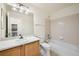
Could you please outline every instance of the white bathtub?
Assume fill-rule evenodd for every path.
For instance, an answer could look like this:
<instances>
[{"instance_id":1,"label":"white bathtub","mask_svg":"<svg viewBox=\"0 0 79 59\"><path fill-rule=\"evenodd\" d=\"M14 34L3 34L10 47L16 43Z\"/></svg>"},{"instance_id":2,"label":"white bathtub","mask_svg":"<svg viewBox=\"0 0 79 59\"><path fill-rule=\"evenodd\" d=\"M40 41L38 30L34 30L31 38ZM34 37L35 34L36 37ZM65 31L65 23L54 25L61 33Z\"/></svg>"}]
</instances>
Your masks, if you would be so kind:
<instances>
[{"instance_id":1,"label":"white bathtub","mask_svg":"<svg viewBox=\"0 0 79 59\"><path fill-rule=\"evenodd\" d=\"M49 42L49 43L51 47L51 51L59 55L60 56L79 56L79 47L76 46L65 42L60 40L53 40Z\"/></svg>"}]
</instances>

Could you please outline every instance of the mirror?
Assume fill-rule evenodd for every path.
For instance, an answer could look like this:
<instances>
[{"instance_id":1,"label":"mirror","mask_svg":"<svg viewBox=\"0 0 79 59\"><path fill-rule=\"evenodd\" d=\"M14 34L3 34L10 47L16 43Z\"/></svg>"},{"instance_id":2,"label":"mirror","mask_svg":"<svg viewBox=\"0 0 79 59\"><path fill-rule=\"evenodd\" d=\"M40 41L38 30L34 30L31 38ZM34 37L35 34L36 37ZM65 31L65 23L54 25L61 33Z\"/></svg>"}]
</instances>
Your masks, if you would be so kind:
<instances>
[{"instance_id":1,"label":"mirror","mask_svg":"<svg viewBox=\"0 0 79 59\"><path fill-rule=\"evenodd\" d=\"M10 38L12 35L13 37L12 33L16 33L16 35L17 35L21 34L25 36L29 35L33 35L33 14L25 15L21 14L16 12L10 11L8 17L9 15L8 19L9 17L8 22L8 30Z\"/></svg>"},{"instance_id":2,"label":"mirror","mask_svg":"<svg viewBox=\"0 0 79 59\"><path fill-rule=\"evenodd\" d=\"M29 36L34 34L34 30L33 26L34 28L33 23L33 13L24 14L24 13L19 12L18 13L19 9L16 11L12 10L12 6L5 4L6 8L5 8L7 12L4 14L6 15L5 19L6 19L4 23L6 25L5 29L7 29L3 32L5 32L5 37L18 37L19 33L20 34L24 36Z\"/></svg>"}]
</instances>

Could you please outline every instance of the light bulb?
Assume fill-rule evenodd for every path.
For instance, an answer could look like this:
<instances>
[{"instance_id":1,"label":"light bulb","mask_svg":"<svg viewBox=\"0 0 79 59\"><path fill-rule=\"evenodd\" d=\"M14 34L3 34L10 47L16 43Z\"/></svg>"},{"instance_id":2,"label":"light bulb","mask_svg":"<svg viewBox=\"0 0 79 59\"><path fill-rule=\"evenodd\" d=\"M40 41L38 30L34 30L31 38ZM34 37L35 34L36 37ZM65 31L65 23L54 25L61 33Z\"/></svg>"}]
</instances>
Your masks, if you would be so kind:
<instances>
[{"instance_id":1,"label":"light bulb","mask_svg":"<svg viewBox=\"0 0 79 59\"><path fill-rule=\"evenodd\" d=\"M16 11L18 10L14 7L13 6L12 10Z\"/></svg>"},{"instance_id":2,"label":"light bulb","mask_svg":"<svg viewBox=\"0 0 79 59\"><path fill-rule=\"evenodd\" d=\"M17 7L17 5L15 4L13 4L13 7Z\"/></svg>"},{"instance_id":3,"label":"light bulb","mask_svg":"<svg viewBox=\"0 0 79 59\"><path fill-rule=\"evenodd\" d=\"M27 8L27 12L30 12L29 8L28 10Z\"/></svg>"},{"instance_id":4,"label":"light bulb","mask_svg":"<svg viewBox=\"0 0 79 59\"><path fill-rule=\"evenodd\" d=\"M22 13L24 11L20 9L19 12Z\"/></svg>"},{"instance_id":5,"label":"light bulb","mask_svg":"<svg viewBox=\"0 0 79 59\"><path fill-rule=\"evenodd\" d=\"M24 7L20 6L22 7L19 7L19 12L21 12L21 13L24 11Z\"/></svg>"},{"instance_id":6,"label":"light bulb","mask_svg":"<svg viewBox=\"0 0 79 59\"><path fill-rule=\"evenodd\" d=\"M26 12L25 10L25 14L28 14L27 10Z\"/></svg>"}]
</instances>

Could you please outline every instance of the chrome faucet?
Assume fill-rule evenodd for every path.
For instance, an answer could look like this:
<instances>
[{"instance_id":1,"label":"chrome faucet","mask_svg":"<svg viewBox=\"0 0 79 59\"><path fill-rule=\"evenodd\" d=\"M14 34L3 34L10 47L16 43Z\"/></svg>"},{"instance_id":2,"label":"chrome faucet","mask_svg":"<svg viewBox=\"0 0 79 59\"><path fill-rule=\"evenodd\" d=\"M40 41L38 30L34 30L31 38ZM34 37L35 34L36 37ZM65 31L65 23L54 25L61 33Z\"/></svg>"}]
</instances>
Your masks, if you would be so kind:
<instances>
[{"instance_id":1,"label":"chrome faucet","mask_svg":"<svg viewBox=\"0 0 79 59\"><path fill-rule=\"evenodd\" d=\"M19 39L23 39L23 37L20 33L19 35Z\"/></svg>"}]
</instances>

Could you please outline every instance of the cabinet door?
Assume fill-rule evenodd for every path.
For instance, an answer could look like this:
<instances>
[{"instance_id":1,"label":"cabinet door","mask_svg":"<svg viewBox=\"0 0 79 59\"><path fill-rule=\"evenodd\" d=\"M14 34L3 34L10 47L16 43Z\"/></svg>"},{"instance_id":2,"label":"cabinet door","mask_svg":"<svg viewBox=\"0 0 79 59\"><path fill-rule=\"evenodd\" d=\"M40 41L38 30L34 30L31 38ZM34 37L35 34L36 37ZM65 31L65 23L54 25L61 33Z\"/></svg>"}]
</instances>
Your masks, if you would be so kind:
<instances>
[{"instance_id":1,"label":"cabinet door","mask_svg":"<svg viewBox=\"0 0 79 59\"><path fill-rule=\"evenodd\" d=\"M25 56L40 56L40 50L39 41L35 41L37 42L33 42L25 45Z\"/></svg>"},{"instance_id":2,"label":"cabinet door","mask_svg":"<svg viewBox=\"0 0 79 59\"><path fill-rule=\"evenodd\" d=\"M17 47L9 49L1 51L0 52L0 56L20 56L20 48L22 47Z\"/></svg>"}]
</instances>

